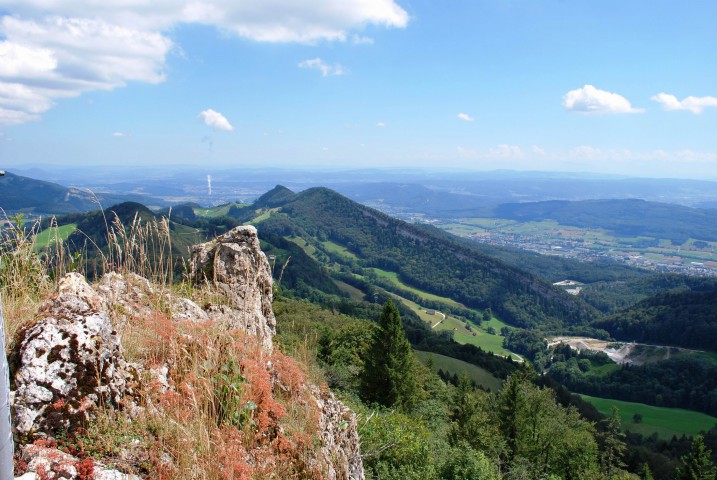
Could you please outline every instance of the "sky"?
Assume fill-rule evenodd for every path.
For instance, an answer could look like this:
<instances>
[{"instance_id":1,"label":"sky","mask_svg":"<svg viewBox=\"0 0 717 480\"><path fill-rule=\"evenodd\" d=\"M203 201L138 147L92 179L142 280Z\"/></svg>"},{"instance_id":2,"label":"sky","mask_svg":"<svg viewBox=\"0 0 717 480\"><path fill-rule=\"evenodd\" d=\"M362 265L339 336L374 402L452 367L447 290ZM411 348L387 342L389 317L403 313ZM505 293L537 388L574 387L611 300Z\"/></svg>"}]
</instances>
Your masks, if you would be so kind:
<instances>
[{"instance_id":1,"label":"sky","mask_svg":"<svg viewBox=\"0 0 717 480\"><path fill-rule=\"evenodd\" d=\"M514 170L565 171L717 180L717 1L707 0L0 0L0 168L36 165L100 166L191 165L213 169L229 167L333 168L410 167L436 170Z\"/></svg>"}]
</instances>

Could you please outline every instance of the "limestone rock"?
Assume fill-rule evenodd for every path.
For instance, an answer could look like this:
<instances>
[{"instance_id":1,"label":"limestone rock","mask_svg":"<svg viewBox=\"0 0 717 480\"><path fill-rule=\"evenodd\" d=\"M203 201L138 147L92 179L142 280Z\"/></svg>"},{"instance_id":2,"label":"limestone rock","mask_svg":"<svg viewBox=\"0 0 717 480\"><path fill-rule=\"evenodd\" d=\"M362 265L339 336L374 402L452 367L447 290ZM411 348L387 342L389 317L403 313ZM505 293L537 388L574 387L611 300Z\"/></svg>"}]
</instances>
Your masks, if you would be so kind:
<instances>
[{"instance_id":1,"label":"limestone rock","mask_svg":"<svg viewBox=\"0 0 717 480\"><path fill-rule=\"evenodd\" d=\"M355 413L347 407L329 391L322 392L315 387L311 389L316 399L319 410L319 431L322 444L320 454L328 470L328 480L364 480L364 470L360 450L360 443L357 430Z\"/></svg>"},{"instance_id":2,"label":"limestone rock","mask_svg":"<svg viewBox=\"0 0 717 480\"><path fill-rule=\"evenodd\" d=\"M89 418L93 409L100 404L117 406L129 389L128 382L134 377L123 357L119 337L113 329L105 300L92 289L81 275L71 272L60 281L57 293L40 307L36 323L23 332L17 346L11 354L13 415L15 433L24 438L51 436L59 430L71 432Z\"/></svg>"},{"instance_id":3,"label":"limestone rock","mask_svg":"<svg viewBox=\"0 0 717 480\"><path fill-rule=\"evenodd\" d=\"M99 463L92 461L86 461L86 463L76 457L57 449L38 445L29 444L22 447L21 458L27 465L27 472L15 480L32 480L60 478L92 478L96 480L141 480L138 476L122 473L116 470L110 469Z\"/></svg>"},{"instance_id":4,"label":"limestone rock","mask_svg":"<svg viewBox=\"0 0 717 480\"><path fill-rule=\"evenodd\" d=\"M272 350L272 340L275 333L275 318L271 307L273 281L269 264L266 257L260 248L256 228L252 226L239 226L209 242L193 246L190 277L194 283L209 283L226 295L235 314L225 317L231 319L230 328L238 328L257 336L265 349Z\"/></svg>"},{"instance_id":5,"label":"limestone rock","mask_svg":"<svg viewBox=\"0 0 717 480\"><path fill-rule=\"evenodd\" d=\"M126 276L116 272L109 272L102 277L96 287L97 292L113 310L116 327L121 329L126 322L128 315L137 317L151 314L150 299L155 292L148 280L138 275L130 273Z\"/></svg>"}]
</instances>

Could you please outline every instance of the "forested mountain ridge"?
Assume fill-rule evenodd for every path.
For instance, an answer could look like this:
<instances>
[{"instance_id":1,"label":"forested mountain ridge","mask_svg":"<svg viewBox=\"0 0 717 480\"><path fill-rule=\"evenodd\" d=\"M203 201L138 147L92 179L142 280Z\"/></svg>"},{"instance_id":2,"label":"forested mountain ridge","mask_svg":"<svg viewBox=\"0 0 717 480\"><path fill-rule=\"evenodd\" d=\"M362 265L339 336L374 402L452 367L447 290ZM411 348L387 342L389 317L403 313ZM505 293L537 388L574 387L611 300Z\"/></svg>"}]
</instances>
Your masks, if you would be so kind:
<instances>
[{"instance_id":1,"label":"forested mountain ridge","mask_svg":"<svg viewBox=\"0 0 717 480\"><path fill-rule=\"evenodd\" d=\"M609 332L611 336L619 340L640 342L700 349L717 352L717 289L709 292L691 291L658 295L645 300L630 308L598 321L594 325Z\"/></svg>"},{"instance_id":2,"label":"forested mountain ridge","mask_svg":"<svg viewBox=\"0 0 717 480\"><path fill-rule=\"evenodd\" d=\"M4 176L0 177L0 208L8 214L27 213L37 215L57 215L95 210L104 205L111 205L130 200L137 201L145 201L150 200L157 205L166 205L164 201L139 195L122 195L98 193L94 193L86 189L67 187L54 183L17 175L7 171Z\"/></svg>"},{"instance_id":3,"label":"forested mountain ridge","mask_svg":"<svg viewBox=\"0 0 717 480\"><path fill-rule=\"evenodd\" d=\"M493 210L493 217L524 221L539 221L549 219L554 220L563 225L592 228L603 228L619 236L639 236L669 239L675 244L679 245L691 238L703 240L717 240L717 209L700 209L671 204L652 202L636 199L604 200L564 201L560 200L526 203L516 203L502 204Z\"/></svg>"},{"instance_id":4,"label":"forested mountain ridge","mask_svg":"<svg viewBox=\"0 0 717 480\"><path fill-rule=\"evenodd\" d=\"M483 309L489 308L507 322L526 327L540 325L546 328L560 328L571 325L586 325L598 315L591 307L536 276L476 251L443 234L395 219L368 207L361 205L326 188L311 188L288 198L288 202L274 203L276 210L261 222L260 231L287 236L298 235L336 243L355 256L357 268L371 268L395 272L403 283L428 292L451 298L469 307ZM258 213L251 208L242 209L238 220L247 221Z\"/></svg>"}]
</instances>

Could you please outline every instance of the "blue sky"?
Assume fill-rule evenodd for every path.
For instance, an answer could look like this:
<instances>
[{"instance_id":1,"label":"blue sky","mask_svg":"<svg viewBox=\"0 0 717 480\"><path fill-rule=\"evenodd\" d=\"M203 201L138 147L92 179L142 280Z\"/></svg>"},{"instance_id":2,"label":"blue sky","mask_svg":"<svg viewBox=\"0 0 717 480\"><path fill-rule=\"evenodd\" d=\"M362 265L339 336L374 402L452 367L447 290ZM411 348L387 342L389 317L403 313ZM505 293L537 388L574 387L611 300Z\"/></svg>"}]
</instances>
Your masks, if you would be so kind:
<instances>
[{"instance_id":1,"label":"blue sky","mask_svg":"<svg viewBox=\"0 0 717 480\"><path fill-rule=\"evenodd\" d=\"M30 164L99 165L193 164L215 168L245 166L310 167L405 167L483 170L499 169L576 171L664 177L717 178L717 1L455 0L214 0L94 1L0 0L0 160L5 168Z\"/></svg>"}]
</instances>

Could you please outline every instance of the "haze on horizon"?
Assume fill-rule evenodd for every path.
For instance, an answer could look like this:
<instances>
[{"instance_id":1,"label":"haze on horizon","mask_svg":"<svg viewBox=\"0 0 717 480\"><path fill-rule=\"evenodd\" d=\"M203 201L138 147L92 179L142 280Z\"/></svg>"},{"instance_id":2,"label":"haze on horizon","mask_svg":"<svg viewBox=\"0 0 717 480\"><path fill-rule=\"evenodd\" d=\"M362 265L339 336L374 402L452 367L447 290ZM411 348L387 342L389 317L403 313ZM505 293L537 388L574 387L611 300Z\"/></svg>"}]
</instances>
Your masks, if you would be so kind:
<instances>
[{"instance_id":1,"label":"haze on horizon","mask_svg":"<svg viewBox=\"0 0 717 480\"><path fill-rule=\"evenodd\" d=\"M258 3L246 0L159 0L143 2L68 0L51 4L42 0L1 0L0 15L0 168L34 165L192 165L209 168L256 166L284 168L363 168L386 167L485 171L499 169L601 173L648 177L717 179L717 32L714 28L717 4L708 0L681 2L675 0L578 2L498 0L439 2L420 0L272 0Z\"/></svg>"}]
</instances>

